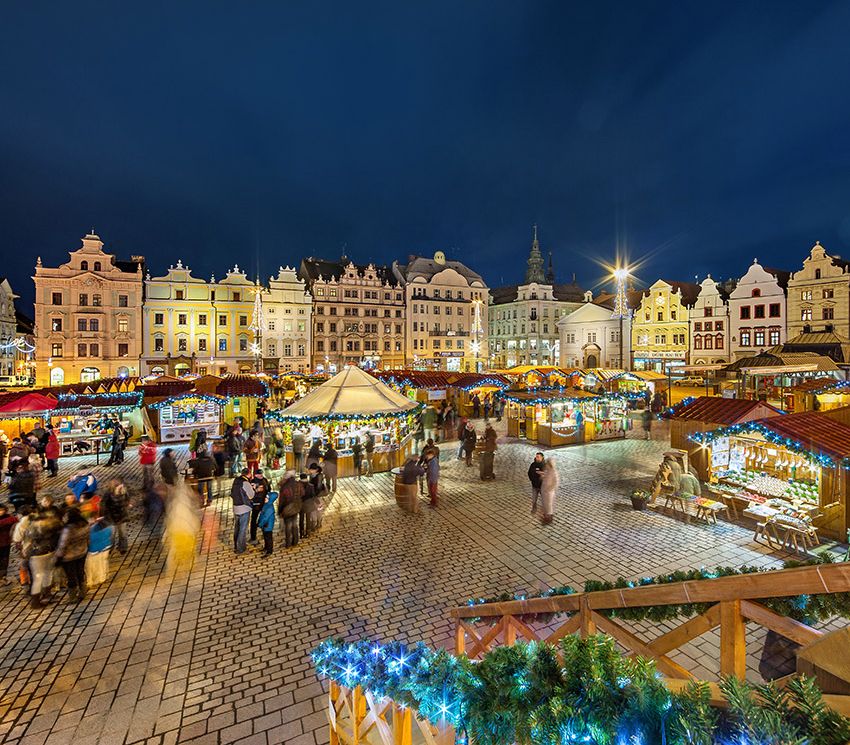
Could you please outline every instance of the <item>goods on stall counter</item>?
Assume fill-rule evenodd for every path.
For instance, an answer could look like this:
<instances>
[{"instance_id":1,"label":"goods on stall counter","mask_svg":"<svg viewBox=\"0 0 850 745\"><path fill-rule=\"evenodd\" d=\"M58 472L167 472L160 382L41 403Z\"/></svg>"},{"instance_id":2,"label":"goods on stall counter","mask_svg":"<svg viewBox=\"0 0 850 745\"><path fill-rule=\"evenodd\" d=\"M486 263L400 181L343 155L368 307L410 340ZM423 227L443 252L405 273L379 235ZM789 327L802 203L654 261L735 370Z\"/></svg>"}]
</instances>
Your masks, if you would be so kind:
<instances>
[{"instance_id":1,"label":"goods on stall counter","mask_svg":"<svg viewBox=\"0 0 850 745\"><path fill-rule=\"evenodd\" d=\"M718 478L723 479L729 483L772 497L782 497L789 496L808 501L818 501L818 489L817 484L790 479L786 481L766 474L751 471L737 472L732 472L721 472L717 474Z\"/></svg>"}]
</instances>

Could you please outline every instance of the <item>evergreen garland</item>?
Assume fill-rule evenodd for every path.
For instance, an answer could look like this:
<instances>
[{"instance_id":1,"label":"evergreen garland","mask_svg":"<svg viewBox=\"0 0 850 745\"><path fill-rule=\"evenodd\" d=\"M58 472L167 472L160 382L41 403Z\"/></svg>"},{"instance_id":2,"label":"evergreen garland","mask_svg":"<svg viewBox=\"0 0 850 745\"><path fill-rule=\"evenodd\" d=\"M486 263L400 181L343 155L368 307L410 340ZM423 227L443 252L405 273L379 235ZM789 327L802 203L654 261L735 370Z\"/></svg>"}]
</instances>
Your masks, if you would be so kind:
<instances>
[{"instance_id":1,"label":"evergreen garland","mask_svg":"<svg viewBox=\"0 0 850 745\"><path fill-rule=\"evenodd\" d=\"M760 599L762 604L779 614L810 625L836 617L850 618L850 592ZM728 567L718 567L713 570L703 568L686 571L679 571L655 577L646 577L636 581L619 578L614 582L594 580L587 580L584 585L584 593L709 579L778 570L746 566L738 568ZM707 611L713 603L687 603L678 605L656 605L598 611L601 615L631 621L648 621L659 622L698 615ZM471 606L493 603L574 594L575 590L567 585L550 589L534 595L504 593L489 599L470 599L467 604ZM566 612L527 613L519 616L524 623L540 622L547 623L559 615L572 615ZM804 561L787 561L782 565L784 569L834 562L829 553ZM499 617L488 617L467 619L471 622L498 622Z\"/></svg>"},{"instance_id":2,"label":"evergreen garland","mask_svg":"<svg viewBox=\"0 0 850 745\"><path fill-rule=\"evenodd\" d=\"M592 745L720 745L726 743L757 745L839 745L850 741L850 721L828 709L812 679L799 678L780 691L771 684L756 686L729 678L720 685L729 702L729 711L723 718L710 704L709 689L706 683L692 683L677 694L667 689L652 660L621 656L612 637L600 635L584 639L569 635L557 646L535 642L496 647L477 662L419 645L410 648L396 642L386 645L365 641L327 640L312 654L317 671L346 687L361 686L379 697L387 697L414 710L419 717L438 727L454 726L458 742L479 745L566 745L583 742Z\"/></svg>"}]
</instances>

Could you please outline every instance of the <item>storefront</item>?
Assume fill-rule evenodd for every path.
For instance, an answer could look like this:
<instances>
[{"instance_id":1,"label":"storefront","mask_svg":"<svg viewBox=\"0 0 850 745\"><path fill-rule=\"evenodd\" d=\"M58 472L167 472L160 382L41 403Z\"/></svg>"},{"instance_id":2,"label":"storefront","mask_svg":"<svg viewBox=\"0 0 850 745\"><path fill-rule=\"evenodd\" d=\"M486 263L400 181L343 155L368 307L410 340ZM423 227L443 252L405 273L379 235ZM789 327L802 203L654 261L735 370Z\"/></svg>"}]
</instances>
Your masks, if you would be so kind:
<instances>
[{"instance_id":1,"label":"storefront","mask_svg":"<svg viewBox=\"0 0 850 745\"><path fill-rule=\"evenodd\" d=\"M143 433L141 408L142 394L137 391L81 394L69 393L59 394L56 407L49 416L60 443L61 454L65 456L106 450L112 438L113 422L117 420L128 435L128 442L137 442Z\"/></svg>"},{"instance_id":2,"label":"storefront","mask_svg":"<svg viewBox=\"0 0 850 745\"><path fill-rule=\"evenodd\" d=\"M146 408L150 423L155 433L155 441L162 443L189 441L194 430L203 430L209 440L221 435L224 419L223 410L227 400L222 396L206 394L190 391L147 403Z\"/></svg>"},{"instance_id":3,"label":"storefront","mask_svg":"<svg viewBox=\"0 0 850 745\"><path fill-rule=\"evenodd\" d=\"M695 433L690 437L706 449L706 468L708 484L727 499L732 499L745 516L755 520L803 530L814 528L827 537L843 540L850 525L847 503L850 456L850 427L837 419L848 416L845 410L836 410L837 417L831 413L807 412L777 416L722 428L707 433Z\"/></svg>"}]
</instances>

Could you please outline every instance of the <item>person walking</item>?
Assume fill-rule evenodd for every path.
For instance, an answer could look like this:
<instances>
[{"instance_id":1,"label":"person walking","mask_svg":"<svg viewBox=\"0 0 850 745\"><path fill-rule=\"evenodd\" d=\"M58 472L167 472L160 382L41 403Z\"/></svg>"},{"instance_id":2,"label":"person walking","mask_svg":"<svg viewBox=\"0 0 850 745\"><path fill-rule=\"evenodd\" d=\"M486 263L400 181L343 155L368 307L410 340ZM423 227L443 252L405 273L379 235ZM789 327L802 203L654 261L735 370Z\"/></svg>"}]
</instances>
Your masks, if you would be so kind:
<instances>
[{"instance_id":1,"label":"person walking","mask_svg":"<svg viewBox=\"0 0 850 745\"><path fill-rule=\"evenodd\" d=\"M250 522L250 540L255 545L258 541L257 537L258 523L259 518L268 496L271 490L271 486L261 470L257 470L251 480L251 484L254 490L252 498L252 508Z\"/></svg>"},{"instance_id":2,"label":"person walking","mask_svg":"<svg viewBox=\"0 0 850 745\"><path fill-rule=\"evenodd\" d=\"M25 505L35 509L36 503L36 486L34 473L33 475L26 460L16 460L14 463L14 471L9 483L9 500L17 512Z\"/></svg>"},{"instance_id":3,"label":"person walking","mask_svg":"<svg viewBox=\"0 0 850 745\"><path fill-rule=\"evenodd\" d=\"M425 446L422 450L419 458L417 462L423 469L423 473L418 480L419 482L420 494L425 495L425 477L427 462L427 454L432 451L439 462L440 451L439 447L435 444L434 440L429 438Z\"/></svg>"},{"instance_id":4,"label":"person walking","mask_svg":"<svg viewBox=\"0 0 850 745\"><path fill-rule=\"evenodd\" d=\"M646 406L642 413L642 424L645 436L644 439L649 440L651 439L651 433L653 414L650 408Z\"/></svg>"},{"instance_id":5,"label":"person walking","mask_svg":"<svg viewBox=\"0 0 850 745\"><path fill-rule=\"evenodd\" d=\"M211 506L213 499L213 484L216 477L216 462L210 455L205 446L198 450L195 459L190 462L192 473L197 482L198 492L201 498L201 502L203 506Z\"/></svg>"},{"instance_id":6,"label":"person walking","mask_svg":"<svg viewBox=\"0 0 850 745\"><path fill-rule=\"evenodd\" d=\"M156 460L157 450L156 444L152 441L148 435L143 435L139 450L139 462L142 467L142 488L145 493L152 488L154 484L154 469Z\"/></svg>"},{"instance_id":7,"label":"person walking","mask_svg":"<svg viewBox=\"0 0 850 745\"><path fill-rule=\"evenodd\" d=\"M256 433L253 430L248 437L243 448L243 453L245 457L246 465L248 472L249 478L253 478L255 471L259 468L259 464L261 455L261 444Z\"/></svg>"},{"instance_id":8,"label":"person walking","mask_svg":"<svg viewBox=\"0 0 850 745\"><path fill-rule=\"evenodd\" d=\"M545 464L543 452L537 452L528 470L528 477L531 484L532 494L532 504L531 513L534 515L537 509L538 500L541 500L542 477Z\"/></svg>"},{"instance_id":9,"label":"person walking","mask_svg":"<svg viewBox=\"0 0 850 745\"><path fill-rule=\"evenodd\" d=\"M7 575L10 557L13 530L18 522L18 518L10 514L6 504L0 504L0 584L8 584L9 582Z\"/></svg>"},{"instance_id":10,"label":"person walking","mask_svg":"<svg viewBox=\"0 0 850 745\"><path fill-rule=\"evenodd\" d=\"M299 482L294 471L290 470L284 473L279 488L280 498L278 509L283 522L285 548L297 545L299 537L299 516L301 512L303 488Z\"/></svg>"},{"instance_id":11,"label":"person walking","mask_svg":"<svg viewBox=\"0 0 850 745\"><path fill-rule=\"evenodd\" d=\"M275 522L275 503L278 497L277 492L269 492L258 519L258 527L262 531L264 544L263 559L271 556L273 552L273 534Z\"/></svg>"},{"instance_id":12,"label":"person walking","mask_svg":"<svg viewBox=\"0 0 850 745\"><path fill-rule=\"evenodd\" d=\"M458 446L457 459L460 460L463 458L463 453L464 437L467 425L469 423L467 417L461 417L458 424L457 431Z\"/></svg>"},{"instance_id":13,"label":"person walking","mask_svg":"<svg viewBox=\"0 0 850 745\"><path fill-rule=\"evenodd\" d=\"M114 527L114 537L117 549L121 555L126 554L128 547L126 524L129 514L129 498L125 485L120 480L116 479L110 483L101 503L102 513Z\"/></svg>"},{"instance_id":14,"label":"person walking","mask_svg":"<svg viewBox=\"0 0 850 745\"><path fill-rule=\"evenodd\" d=\"M300 473L305 469L304 460L305 435L300 430L294 430L292 435L293 465L295 473Z\"/></svg>"},{"instance_id":15,"label":"person walking","mask_svg":"<svg viewBox=\"0 0 850 745\"><path fill-rule=\"evenodd\" d=\"M357 435L351 447L353 464L358 481L362 475L362 471L363 447L358 436Z\"/></svg>"},{"instance_id":16,"label":"person walking","mask_svg":"<svg viewBox=\"0 0 850 745\"><path fill-rule=\"evenodd\" d=\"M481 400L478 394L474 394L472 401L473 411L472 418L476 419L480 417L481 409Z\"/></svg>"},{"instance_id":17,"label":"person walking","mask_svg":"<svg viewBox=\"0 0 850 745\"><path fill-rule=\"evenodd\" d=\"M307 470L309 471L310 466L319 464L321 460L321 440L318 438L314 438L308 451L306 458Z\"/></svg>"},{"instance_id":18,"label":"person walking","mask_svg":"<svg viewBox=\"0 0 850 745\"><path fill-rule=\"evenodd\" d=\"M365 457L367 465L367 476L372 477L374 472L373 469L373 462L375 446L375 439L373 434L367 430L364 436L364 445Z\"/></svg>"},{"instance_id":19,"label":"person walking","mask_svg":"<svg viewBox=\"0 0 850 745\"><path fill-rule=\"evenodd\" d=\"M57 562L65 572L67 579L69 592L68 596L69 602L77 602L83 599L86 594L85 564L89 548L89 526L87 521L76 507L72 507L67 513L64 526L61 532L55 554Z\"/></svg>"},{"instance_id":20,"label":"person walking","mask_svg":"<svg viewBox=\"0 0 850 745\"><path fill-rule=\"evenodd\" d=\"M44 451L48 470L50 476L54 477L58 475L58 460L60 456L60 443L52 425L48 424L46 429L47 435Z\"/></svg>"},{"instance_id":21,"label":"person walking","mask_svg":"<svg viewBox=\"0 0 850 745\"><path fill-rule=\"evenodd\" d=\"M548 459L544 465L542 476L541 493L543 514L541 518L541 524L547 524L551 523L553 519L555 497L559 484L559 477L553 461Z\"/></svg>"},{"instance_id":22,"label":"person walking","mask_svg":"<svg viewBox=\"0 0 850 745\"><path fill-rule=\"evenodd\" d=\"M114 535L114 529L105 518L99 518L90 526L89 533L88 553L85 564L85 571L86 583L89 588L97 587L107 580L109 567L109 557Z\"/></svg>"},{"instance_id":23,"label":"person walking","mask_svg":"<svg viewBox=\"0 0 850 745\"><path fill-rule=\"evenodd\" d=\"M481 480L495 480L494 467L494 459L497 448L497 433L488 420L485 428L484 437L484 448L481 454L480 469L480 476Z\"/></svg>"},{"instance_id":24,"label":"person walking","mask_svg":"<svg viewBox=\"0 0 850 745\"><path fill-rule=\"evenodd\" d=\"M438 508L438 486L440 470L439 458L432 448L427 452L425 465L427 486L430 499L429 507L434 508Z\"/></svg>"},{"instance_id":25,"label":"person walking","mask_svg":"<svg viewBox=\"0 0 850 745\"><path fill-rule=\"evenodd\" d=\"M253 488L248 478L248 469L244 468L234 480L231 489L231 497L233 506L234 522L234 549L236 554L243 554L247 549L247 536L254 492Z\"/></svg>"},{"instance_id":26,"label":"person walking","mask_svg":"<svg viewBox=\"0 0 850 745\"><path fill-rule=\"evenodd\" d=\"M160 460L160 473L163 480L167 485L172 487L176 485L178 478L178 472L177 465L173 457L173 452L171 448L166 448Z\"/></svg>"},{"instance_id":27,"label":"person walking","mask_svg":"<svg viewBox=\"0 0 850 745\"><path fill-rule=\"evenodd\" d=\"M306 474L302 474L298 484L301 488L301 509L299 515L299 534L302 539L307 537L315 528L315 522L318 510L318 497L314 486L308 478ZM319 467L313 466L314 470Z\"/></svg>"},{"instance_id":28,"label":"person walking","mask_svg":"<svg viewBox=\"0 0 850 745\"><path fill-rule=\"evenodd\" d=\"M30 589L31 601L33 608L43 608L49 601L57 548L62 527L57 511L48 503L39 508L31 517L28 525L26 538L29 542L29 566L31 574L31 584Z\"/></svg>"},{"instance_id":29,"label":"person walking","mask_svg":"<svg viewBox=\"0 0 850 745\"><path fill-rule=\"evenodd\" d=\"M322 465L322 469L329 494L334 494L337 487L338 459L338 454L330 442L325 451Z\"/></svg>"},{"instance_id":30,"label":"person walking","mask_svg":"<svg viewBox=\"0 0 850 745\"><path fill-rule=\"evenodd\" d=\"M463 434L462 445L465 456L467 468L468 467L472 466L472 456L476 446L477 440L477 436L473 424L468 421Z\"/></svg>"},{"instance_id":31,"label":"person walking","mask_svg":"<svg viewBox=\"0 0 850 745\"><path fill-rule=\"evenodd\" d=\"M491 398L489 394L485 396L483 405L485 422L489 421L490 414L492 406Z\"/></svg>"},{"instance_id":32,"label":"person walking","mask_svg":"<svg viewBox=\"0 0 850 745\"><path fill-rule=\"evenodd\" d=\"M112 426L112 435L110 456L105 466L123 463L124 431L119 421L113 419Z\"/></svg>"},{"instance_id":33,"label":"person walking","mask_svg":"<svg viewBox=\"0 0 850 745\"><path fill-rule=\"evenodd\" d=\"M433 406L428 404L422 413L420 418L424 433L424 439L434 438L435 436L434 428L436 423L436 412Z\"/></svg>"}]
</instances>

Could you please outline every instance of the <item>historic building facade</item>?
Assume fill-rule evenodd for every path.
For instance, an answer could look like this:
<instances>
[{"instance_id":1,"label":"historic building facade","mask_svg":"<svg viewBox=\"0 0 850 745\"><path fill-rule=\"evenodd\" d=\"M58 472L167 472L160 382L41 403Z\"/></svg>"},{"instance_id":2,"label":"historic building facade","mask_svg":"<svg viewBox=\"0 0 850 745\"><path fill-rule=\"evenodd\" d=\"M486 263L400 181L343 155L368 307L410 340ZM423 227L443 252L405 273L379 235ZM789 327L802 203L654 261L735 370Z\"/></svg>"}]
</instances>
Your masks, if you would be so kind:
<instances>
[{"instance_id":1,"label":"historic building facade","mask_svg":"<svg viewBox=\"0 0 850 745\"><path fill-rule=\"evenodd\" d=\"M15 376L19 374L16 368L16 354L17 348L16 339L18 339L15 300L18 296L13 291L8 279L4 277L0 279L0 376Z\"/></svg>"},{"instance_id":2,"label":"historic building facade","mask_svg":"<svg viewBox=\"0 0 850 745\"><path fill-rule=\"evenodd\" d=\"M452 371L478 371L488 367L488 288L480 276L458 261L447 260L443 252L437 251L433 258L410 256L407 264L393 263L393 274L403 286L407 309L405 365L418 369L436 369Z\"/></svg>"},{"instance_id":3,"label":"historic building facade","mask_svg":"<svg viewBox=\"0 0 850 745\"><path fill-rule=\"evenodd\" d=\"M346 257L336 261L319 259L312 257L302 260L298 274L305 281L313 299L311 365L314 370L333 372L339 371L345 365L390 369L404 367L405 319L405 296L402 284L389 267L373 265L357 265Z\"/></svg>"},{"instance_id":4,"label":"historic building facade","mask_svg":"<svg viewBox=\"0 0 850 745\"><path fill-rule=\"evenodd\" d=\"M632 338L632 369L664 372L670 363L685 365L687 361L689 348L689 316L688 305L694 303L699 289L691 284L658 280L644 293L638 306L634 310L631 332Z\"/></svg>"},{"instance_id":5,"label":"historic building facade","mask_svg":"<svg viewBox=\"0 0 850 745\"><path fill-rule=\"evenodd\" d=\"M558 364L562 367L593 368L623 368L620 359L620 332L622 327L623 341L623 360L629 360L631 352L631 315L624 315L621 326L620 318L612 313L612 307L594 302L592 293L588 291L584 295L584 303L577 309L561 317L557 324L560 337L560 356Z\"/></svg>"},{"instance_id":6,"label":"historic building facade","mask_svg":"<svg viewBox=\"0 0 850 745\"><path fill-rule=\"evenodd\" d=\"M730 337L730 354L734 361L746 357L753 356L769 348L782 344L786 341L786 296L783 286L785 279L780 273L767 270L755 260L729 296Z\"/></svg>"},{"instance_id":7,"label":"historic building facade","mask_svg":"<svg viewBox=\"0 0 850 745\"><path fill-rule=\"evenodd\" d=\"M312 298L307 291L305 282L297 276L295 267L279 267L278 275L269 279L268 288L262 294L262 345L265 371L309 373L311 368Z\"/></svg>"},{"instance_id":8,"label":"historic building facade","mask_svg":"<svg viewBox=\"0 0 850 745\"><path fill-rule=\"evenodd\" d=\"M114 377L138 375L142 348L143 257L133 257L131 261L120 261L103 250L103 243L93 231L82 239L82 247L70 253L69 261L57 267L45 267L39 257L35 270L35 336L37 385L56 385Z\"/></svg>"},{"instance_id":9,"label":"historic building facade","mask_svg":"<svg viewBox=\"0 0 850 745\"><path fill-rule=\"evenodd\" d=\"M805 332L815 332L832 331L846 338L850 338L850 262L829 255L820 243L816 242L804 262L801 270L791 274L788 284L787 307L787 337L791 339Z\"/></svg>"},{"instance_id":10,"label":"historic building facade","mask_svg":"<svg viewBox=\"0 0 850 745\"><path fill-rule=\"evenodd\" d=\"M494 368L507 368L517 365L558 365L560 341L558 327L559 320L582 306L584 292L574 281L570 284L556 284L550 254L548 271L544 272L544 263L538 239L536 226L534 226L532 243L523 284L494 288L489 292L489 367Z\"/></svg>"},{"instance_id":11,"label":"historic building facade","mask_svg":"<svg viewBox=\"0 0 850 745\"><path fill-rule=\"evenodd\" d=\"M730 341L729 308L726 295L718 284L709 275L700 285L699 294L689 312L690 324L690 364L695 365L721 364L730 362Z\"/></svg>"}]
</instances>

